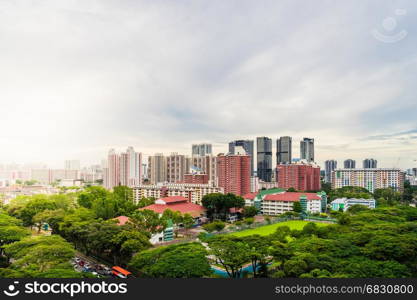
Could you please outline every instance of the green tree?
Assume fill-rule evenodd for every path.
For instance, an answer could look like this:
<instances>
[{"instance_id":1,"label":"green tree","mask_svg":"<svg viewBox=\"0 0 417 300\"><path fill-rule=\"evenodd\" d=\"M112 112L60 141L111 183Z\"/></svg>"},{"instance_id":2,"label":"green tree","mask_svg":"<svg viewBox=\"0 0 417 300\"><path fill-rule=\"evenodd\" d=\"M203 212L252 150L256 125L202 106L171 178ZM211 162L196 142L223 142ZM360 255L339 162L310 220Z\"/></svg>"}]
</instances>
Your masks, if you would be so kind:
<instances>
[{"instance_id":1,"label":"green tree","mask_svg":"<svg viewBox=\"0 0 417 300\"><path fill-rule=\"evenodd\" d=\"M162 278L196 278L209 276L212 272L207 257L207 252L201 244L195 243L189 243L185 244L179 244L143 251L135 255L129 265L129 267L139 273L141 277Z\"/></svg>"},{"instance_id":2,"label":"green tree","mask_svg":"<svg viewBox=\"0 0 417 300\"><path fill-rule=\"evenodd\" d=\"M294 202L293 205L293 211L299 213L303 212L302 211L302 208L301 203L297 201L298 202Z\"/></svg>"},{"instance_id":3,"label":"green tree","mask_svg":"<svg viewBox=\"0 0 417 300\"><path fill-rule=\"evenodd\" d=\"M243 216L246 218L253 217L257 215L258 211L256 207L252 206L245 206L243 209Z\"/></svg>"},{"instance_id":4,"label":"green tree","mask_svg":"<svg viewBox=\"0 0 417 300\"><path fill-rule=\"evenodd\" d=\"M251 258L249 250L248 245L240 241L232 241L234 239L226 236L224 237L220 237L209 241L209 246L211 249L210 254L215 256L218 263L220 263L227 273L229 277L234 278L240 278L242 274L242 269L245 263L250 262Z\"/></svg>"}]
</instances>

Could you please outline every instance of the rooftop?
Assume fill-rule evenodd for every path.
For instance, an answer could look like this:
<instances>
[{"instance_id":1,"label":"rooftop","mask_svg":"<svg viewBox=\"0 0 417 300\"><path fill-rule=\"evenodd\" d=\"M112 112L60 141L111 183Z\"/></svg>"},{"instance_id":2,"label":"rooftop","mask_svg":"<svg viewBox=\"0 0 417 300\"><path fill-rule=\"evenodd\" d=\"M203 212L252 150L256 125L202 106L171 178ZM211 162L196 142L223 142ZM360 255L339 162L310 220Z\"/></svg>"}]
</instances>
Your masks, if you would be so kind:
<instances>
[{"instance_id":1,"label":"rooftop","mask_svg":"<svg viewBox=\"0 0 417 300\"><path fill-rule=\"evenodd\" d=\"M286 201L295 202L300 201L300 197L304 196L307 197L307 200L321 200L321 197L319 196L315 193L292 192L284 192L286 193L274 194L270 194L265 196L264 200L271 201Z\"/></svg>"}]
</instances>

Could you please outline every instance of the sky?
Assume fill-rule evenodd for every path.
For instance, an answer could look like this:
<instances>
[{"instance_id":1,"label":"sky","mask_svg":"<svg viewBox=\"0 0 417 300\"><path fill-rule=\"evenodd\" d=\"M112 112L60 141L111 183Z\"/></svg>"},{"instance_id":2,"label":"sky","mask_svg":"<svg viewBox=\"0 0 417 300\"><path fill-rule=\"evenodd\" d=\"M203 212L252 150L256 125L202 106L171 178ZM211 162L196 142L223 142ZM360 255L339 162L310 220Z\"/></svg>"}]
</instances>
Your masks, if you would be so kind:
<instances>
[{"instance_id":1,"label":"sky","mask_svg":"<svg viewBox=\"0 0 417 300\"><path fill-rule=\"evenodd\" d=\"M307 1L255 1L209 0L202 1L72 0L52 1L0 0L0 163L44 162L53 167L63 167L65 159L80 159L83 165L99 163L111 147L121 151L131 146L147 155L157 152L190 154L192 143L207 142L213 144L215 152L226 152L228 141L268 136L275 141L278 136L293 136L293 157L299 157L299 140L307 136L315 139L316 160L321 165L325 159L337 159L341 166L344 159L351 158L359 160L370 157L377 159L380 167L417 167L417 149L417 1Z\"/></svg>"}]
</instances>

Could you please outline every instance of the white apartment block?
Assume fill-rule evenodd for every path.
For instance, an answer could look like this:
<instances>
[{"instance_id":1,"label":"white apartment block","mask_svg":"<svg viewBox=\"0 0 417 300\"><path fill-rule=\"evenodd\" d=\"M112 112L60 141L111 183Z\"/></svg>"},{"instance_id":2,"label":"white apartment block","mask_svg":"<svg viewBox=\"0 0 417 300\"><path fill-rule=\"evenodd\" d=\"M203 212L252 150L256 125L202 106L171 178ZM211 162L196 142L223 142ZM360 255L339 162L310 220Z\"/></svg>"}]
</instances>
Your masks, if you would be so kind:
<instances>
[{"instance_id":1,"label":"white apartment block","mask_svg":"<svg viewBox=\"0 0 417 300\"><path fill-rule=\"evenodd\" d=\"M147 198L152 197L156 199L172 196L182 196L188 199L190 202L201 205L202 199L205 195L213 193L223 193L223 188L215 187L209 184L188 184L180 183L176 184L168 183L162 184L148 185L140 185L133 188L134 194L134 198L136 203L143 198Z\"/></svg>"},{"instance_id":2,"label":"white apartment block","mask_svg":"<svg viewBox=\"0 0 417 300\"><path fill-rule=\"evenodd\" d=\"M350 186L362 187L373 193L376 189L385 188L392 188L397 191L403 191L404 186L405 174L404 172L397 168L362 168L360 169L337 169L332 172L332 188L335 189Z\"/></svg>"},{"instance_id":3,"label":"white apartment block","mask_svg":"<svg viewBox=\"0 0 417 300\"><path fill-rule=\"evenodd\" d=\"M271 194L267 195L263 198L261 206L262 213L265 215L269 215L274 216L282 214L286 212L293 211L293 206L295 202L300 202L302 207L305 206L303 210L309 213L320 213L322 205L322 199L318 194L313 193L283 192L285 193Z\"/></svg>"}]
</instances>

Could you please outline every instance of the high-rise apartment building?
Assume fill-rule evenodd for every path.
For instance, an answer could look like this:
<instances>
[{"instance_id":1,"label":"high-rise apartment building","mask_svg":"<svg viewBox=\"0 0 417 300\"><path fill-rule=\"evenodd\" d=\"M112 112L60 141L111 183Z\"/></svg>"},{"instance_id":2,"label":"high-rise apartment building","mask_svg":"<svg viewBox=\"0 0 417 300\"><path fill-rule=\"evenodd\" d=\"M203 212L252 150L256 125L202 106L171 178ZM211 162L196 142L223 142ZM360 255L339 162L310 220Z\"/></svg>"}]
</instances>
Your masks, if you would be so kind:
<instances>
[{"instance_id":1,"label":"high-rise apartment building","mask_svg":"<svg viewBox=\"0 0 417 300\"><path fill-rule=\"evenodd\" d=\"M210 155L206 155L204 156L194 156L190 158L190 164L189 162L190 167L198 169L202 172L208 175L209 182L212 184L217 185L217 157L215 156Z\"/></svg>"},{"instance_id":2,"label":"high-rise apartment building","mask_svg":"<svg viewBox=\"0 0 417 300\"><path fill-rule=\"evenodd\" d=\"M325 182L327 183L331 183L331 179L332 171L335 171L333 170L337 169L337 161L335 160L326 160L325 163Z\"/></svg>"},{"instance_id":3,"label":"high-rise apartment building","mask_svg":"<svg viewBox=\"0 0 417 300\"><path fill-rule=\"evenodd\" d=\"M253 140L236 140L229 143L229 153L233 155L233 154L237 154L235 152L235 148L237 147L241 147L245 150L246 154L250 156L251 158L251 167L250 171L252 176L254 175L254 144Z\"/></svg>"},{"instance_id":4,"label":"high-rise apartment building","mask_svg":"<svg viewBox=\"0 0 417 300\"><path fill-rule=\"evenodd\" d=\"M277 153L276 151L277 164L287 164L291 163L292 159L292 138L288 136L283 136L276 140L277 146Z\"/></svg>"},{"instance_id":5,"label":"high-rise apartment building","mask_svg":"<svg viewBox=\"0 0 417 300\"><path fill-rule=\"evenodd\" d=\"M161 153L156 153L155 155L151 156L148 157L148 178L150 183L152 184L156 184L162 182L166 182L166 177L167 179L166 172L167 166L166 157Z\"/></svg>"},{"instance_id":6,"label":"high-rise apartment building","mask_svg":"<svg viewBox=\"0 0 417 300\"><path fill-rule=\"evenodd\" d=\"M285 164L277 165L277 183L279 188L285 188L283 189L293 188L299 191L317 191L321 189L320 174L320 167L312 163L309 163L305 161L301 161L291 164Z\"/></svg>"},{"instance_id":7,"label":"high-rise apartment building","mask_svg":"<svg viewBox=\"0 0 417 300\"><path fill-rule=\"evenodd\" d=\"M257 140L257 177L261 180L265 182L271 182L272 176L272 139L265 137L258 137Z\"/></svg>"},{"instance_id":8,"label":"high-rise apartment building","mask_svg":"<svg viewBox=\"0 0 417 300\"><path fill-rule=\"evenodd\" d=\"M352 159L348 159L344 161L344 168L347 169L354 169L356 166L356 161Z\"/></svg>"},{"instance_id":9,"label":"high-rise apartment building","mask_svg":"<svg viewBox=\"0 0 417 300\"><path fill-rule=\"evenodd\" d=\"M211 155L212 153L212 144L203 143L201 144L193 144L192 147L192 156L200 156Z\"/></svg>"},{"instance_id":10,"label":"high-rise apartment building","mask_svg":"<svg viewBox=\"0 0 417 300\"><path fill-rule=\"evenodd\" d=\"M116 186L123 185L127 186L132 187L136 185L141 184L142 178L142 171L141 167L142 163L142 154L135 151L133 147L128 147L126 152L123 152L119 154L113 149L110 150L108 157L107 164L107 168L104 168L104 174L103 178L105 188L111 189Z\"/></svg>"},{"instance_id":11,"label":"high-rise apartment building","mask_svg":"<svg viewBox=\"0 0 417 300\"><path fill-rule=\"evenodd\" d=\"M373 193L376 189L385 188L390 188L402 192L404 188L405 173L397 168L365 168L359 169L336 169L332 174L332 188L335 189L350 186L362 187Z\"/></svg>"},{"instance_id":12,"label":"high-rise apartment building","mask_svg":"<svg viewBox=\"0 0 417 300\"><path fill-rule=\"evenodd\" d=\"M370 158L372 159L367 159L363 160L363 168L377 168L377 161L378 160Z\"/></svg>"},{"instance_id":13,"label":"high-rise apartment building","mask_svg":"<svg viewBox=\"0 0 417 300\"><path fill-rule=\"evenodd\" d=\"M132 187L138 185L142 183L143 172L142 167L142 153L138 152L135 152L134 148L132 147L128 147L126 151L127 157L127 168L128 172L127 179L127 186Z\"/></svg>"},{"instance_id":14,"label":"high-rise apartment building","mask_svg":"<svg viewBox=\"0 0 417 300\"><path fill-rule=\"evenodd\" d=\"M251 157L243 151L235 149L235 154L218 155L217 160L218 183L219 187L223 188L225 193L233 193L237 195L243 195L250 192L251 182L250 184L251 172Z\"/></svg>"},{"instance_id":15,"label":"high-rise apartment building","mask_svg":"<svg viewBox=\"0 0 417 300\"><path fill-rule=\"evenodd\" d=\"M80 161L78 160L66 160L65 163L65 170L81 170Z\"/></svg>"},{"instance_id":16,"label":"high-rise apartment building","mask_svg":"<svg viewBox=\"0 0 417 300\"><path fill-rule=\"evenodd\" d=\"M309 162L314 162L314 139L310 138L303 138L303 139L300 143L300 158L308 161Z\"/></svg>"},{"instance_id":17,"label":"high-rise apartment building","mask_svg":"<svg viewBox=\"0 0 417 300\"><path fill-rule=\"evenodd\" d=\"M189 172L188 171L190 167L189 163L189 159L184 155L183 155L176 153L171 153L171 155L167 157L166 158L167 165L166 172L167 177L166 181L170 183L180 183L184 181L184 175Z\"/></svg>"},{"instance_id":18,"label":"high-rise apartment building","mask_svg":"<svg viewBox=\"0 0 417 300\"><path fill-rule=\"evenodd\" d=\"M116 152L114 149L111 149L108 154L107 163L107 168L104 169L104 186L108 189L112 189L116 186L120 186L120 157Z\"/></svg>"}]
</instances>

